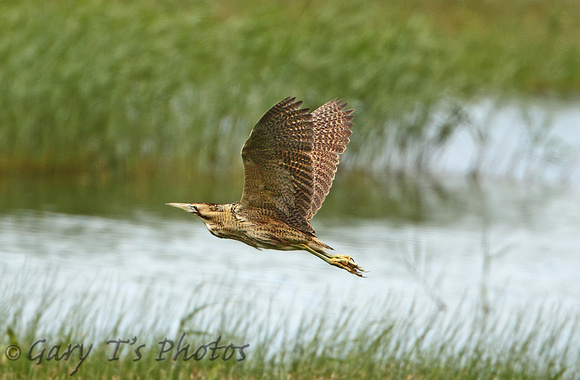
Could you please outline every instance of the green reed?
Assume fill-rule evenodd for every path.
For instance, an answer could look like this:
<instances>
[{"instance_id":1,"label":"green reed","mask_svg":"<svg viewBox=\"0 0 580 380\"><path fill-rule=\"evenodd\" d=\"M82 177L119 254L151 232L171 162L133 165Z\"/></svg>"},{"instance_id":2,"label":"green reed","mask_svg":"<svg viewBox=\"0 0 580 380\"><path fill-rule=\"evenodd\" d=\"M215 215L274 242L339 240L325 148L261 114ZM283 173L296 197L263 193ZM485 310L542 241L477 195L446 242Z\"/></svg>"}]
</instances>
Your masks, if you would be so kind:
<instances>
[{"instance_id":1,"label":"green reed","mask_svg":"<svg viewBox=\"0 0 580 380\"><path fill-rule=\"evenodd\" d=\"M349 151L351 167L386 166L399 156L408 156L419 168L430 156L423 154L443 145L464 120L461 104L482 96L501 97L543 93L572 94L580 89L579 37L575 30L580 8L575 2L521 1L494 4L474 1L379 1L267 2L255 0L239 3L224 1L113 1L97 0L36 2L27 0L1 2L0 16L0 170L16 172L67 173L118 173L142 175L171 170L189 177L201 173L229 173L239 170L239 150L254 123L271 105L287 96L296 96L313 108L332 98L341 97L356 109L355 131Z\"/></svg>"},{"instance_id":2,"label":"green reed","mask_svg":"<svg viewBox=\"0 0 580 380\"><path fill-rule=\"evenodd\" d=\"M511 307L509 316L498 314L496 309L485 312L475 304L462 303L454 310L444 310L418 303L405 307L388 295L368 307L381 311L382 318L369 320L367 312L344 304L341 313L325 313L332 301L312 305L312 309L296 316L290 304L284 314L272 308L272 300L260 299L260 294L249 294L243 299L216 297L223 289L236 284L200 281L199 285L191 289L187 309L179 313L169 311L171 302L161 288L151 287L127 293L118 282L111 282L107 291L76 292L47 275L43 284L16 280L2 290L2 307L0 311L0 379L23 378L35 379L172 378L176 379L203 378L212 379L264 378L287 379L333 378L432 379L573 379L578 372L577 317L572 310L559 310L552 305L521 307ZM67 346L83 343L85 360L81 363L78 349L66 360L49 358L51 348L58 344L61 356ZM10 344L22 348L20 358L10 361L6 350Z\"/></svg>"}]
</instances>

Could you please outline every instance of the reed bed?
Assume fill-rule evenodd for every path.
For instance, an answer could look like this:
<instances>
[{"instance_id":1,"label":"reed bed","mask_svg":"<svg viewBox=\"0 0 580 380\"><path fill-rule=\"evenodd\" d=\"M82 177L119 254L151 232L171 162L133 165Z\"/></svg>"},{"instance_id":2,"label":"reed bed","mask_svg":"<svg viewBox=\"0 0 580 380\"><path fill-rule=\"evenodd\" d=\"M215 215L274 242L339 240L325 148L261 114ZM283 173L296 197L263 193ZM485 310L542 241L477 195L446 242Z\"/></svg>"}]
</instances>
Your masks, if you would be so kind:
<instances>
[{"instance_id":1,"label":"reed bed","mask_svg":"<svg viewBox=\"0 0 580 380\"><path fill-rule=\"evenodd\" d=\"M580 40L576 26L580 8L575 2L515 1L504 3L469 1L367 1L355 3L339 0L316 2L251 1L240 3L225 1L116 1L96 0L39 2L28 0L1 2L0 11L0 171L71 175L81 173L147 176L169 171L192 177L205 173L228 175L239 170L239 150L254 123L272 105L287 96L296 96L312 108L339 96L356 109L355 130L344 165L348 169L393 167L402 158L420 168L430 159L430 152L444 146L457 128L467 128L463 106L480 97L500 99L543 94L574 95L580 88Z\"/></svg>"}]
</instances>

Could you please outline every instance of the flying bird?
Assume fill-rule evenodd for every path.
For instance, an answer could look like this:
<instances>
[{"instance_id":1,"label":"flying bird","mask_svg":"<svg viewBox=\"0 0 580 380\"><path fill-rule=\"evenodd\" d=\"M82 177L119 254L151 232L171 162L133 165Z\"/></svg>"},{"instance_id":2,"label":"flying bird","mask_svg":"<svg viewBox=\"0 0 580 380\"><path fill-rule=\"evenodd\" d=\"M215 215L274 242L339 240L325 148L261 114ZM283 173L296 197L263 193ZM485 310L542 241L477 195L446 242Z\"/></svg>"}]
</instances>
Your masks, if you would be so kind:
<instances>
[{"instance_id":1,"label":"flying bird","mask_svg":"<svg viewBox=\"0 0 580 380\"><path fill-rule=\"evenodd\" d=\"M197 216L203 221L210 233L220 238L235 239L256 248L283 250L305 250L328 263L361 277L365 271L350 256L327 253L332 248L317 239L310 221L321 206L332 185L339 161L339 154L343 153L352 133L352 110L345 111L346 104L339 100L331 100L312 112L306 108L301 108L302 102L290 97L281 101L266 112L254 127L242 150L244 170L244 183L241 201L228 204L200 203L167 203L166 205L179 208Z\"/></svg>"}]
</instances>

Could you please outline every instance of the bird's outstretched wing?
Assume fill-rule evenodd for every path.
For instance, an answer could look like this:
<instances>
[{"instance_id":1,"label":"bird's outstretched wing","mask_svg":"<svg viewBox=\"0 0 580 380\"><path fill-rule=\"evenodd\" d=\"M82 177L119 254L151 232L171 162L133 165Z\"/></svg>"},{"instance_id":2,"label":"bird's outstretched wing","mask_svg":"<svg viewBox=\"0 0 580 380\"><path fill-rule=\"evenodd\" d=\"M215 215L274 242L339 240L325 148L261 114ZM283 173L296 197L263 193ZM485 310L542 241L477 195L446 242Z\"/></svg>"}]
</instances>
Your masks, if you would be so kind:
<instances>
[{"instance_id":1,"label":"bird's outstretched wing","mask_svg":"<svg viewBox=\"0 0 580 380\"><path fill-rule=\"evenodd\" d=\"M317 109L312 113L314 125L314 146L311 154L313 159L314 169L314 190L309 213L307 215L308 221L312 218L321 206L332 185L339 161L339 154L343 153L352 133L352 110L345 111L344 108L348 105L340 100L333 100L326 103Z\"/></svg>"},{"instance_id":2,"label":"bird's outstretched wing","mask_svg":"<svg viewBox=\"0 0 580 380\"><path fill-rule=\"evenodd\" d=\"M313 116L309 113L309 109L300 109L302 102L296 102L294 98L286 98L271 108L254 127L242 150L242 156L245 172L244 186L240 204L243 209L257 211L280 220L295 228L308 233L315 233L307 218L311 212L314 189L314 164L312 153L315 144Z\"/></svg>"},{"instance_id":3,"label":"bird's outstretched wing","mask_svg":"<svg viewBox=\"0 0 580 380\"><path fill-rule=\"evenodd\" d=\"M315 233L309 221L321 206L332 185L339 160L339 154L344 151L352 133L352 111L344 111L346 104L338 100L329 101L310 114L308 109L300 109L302 102L296 102L294 98L288 98L273 106L257 123L241 151L245 170L245 181L240 205L247 210L252 209L285 222L291 226L307 233Z\"/></svg>"}]
</instances>

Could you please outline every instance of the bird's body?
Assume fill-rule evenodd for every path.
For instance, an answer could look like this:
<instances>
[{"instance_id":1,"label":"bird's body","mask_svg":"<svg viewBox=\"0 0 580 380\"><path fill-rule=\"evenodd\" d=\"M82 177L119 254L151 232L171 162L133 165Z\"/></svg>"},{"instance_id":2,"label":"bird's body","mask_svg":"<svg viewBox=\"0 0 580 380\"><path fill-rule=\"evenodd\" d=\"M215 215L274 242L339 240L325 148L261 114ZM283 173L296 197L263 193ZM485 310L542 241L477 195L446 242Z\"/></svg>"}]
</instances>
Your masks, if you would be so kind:
<instances>
[{"instance_id":1,"label":"bird's body","mask_svg":"<svg viewBox=\"0 0 580 380\"><path fill-rule=\"evenodd\" d=\"M239 202L229 204L195 203L187 205L188 209L193 206L197 209L196 213L205 224L209 230L215 237L238 240L256 248L286 250L296 250L301 243L313 249L333 249L321 242L314 236L295 229L276 219L267 216L260 212L255 212L242 209Z\"/></svg>"},{"instance_id":2,"label":"bird's body","mask_svg":"<svg viewBox=\"0 0 580 380\"><path fill-rule=\"evenodd\" d=\"M300 109L301 102L295 102L295 98L288 98L273 106L257 123L242 150L245 173L244 188L240 202L228 204L196 203L167 203L198 216L212 234L218 237L238 240L256 248L284 250L306 250L329 263L359 276L364 272L349 256L329 254L325 251L332 248L318 240L309 221L320 207L332 184L338 163L338 155L344 151L352 131L352 111L344 111L345 104L335 100L330 101L311 113L306 109Z\"/></svg>"}]
</instances>

